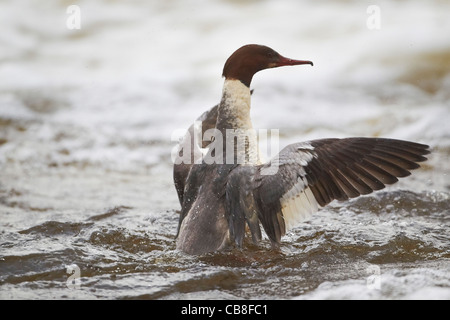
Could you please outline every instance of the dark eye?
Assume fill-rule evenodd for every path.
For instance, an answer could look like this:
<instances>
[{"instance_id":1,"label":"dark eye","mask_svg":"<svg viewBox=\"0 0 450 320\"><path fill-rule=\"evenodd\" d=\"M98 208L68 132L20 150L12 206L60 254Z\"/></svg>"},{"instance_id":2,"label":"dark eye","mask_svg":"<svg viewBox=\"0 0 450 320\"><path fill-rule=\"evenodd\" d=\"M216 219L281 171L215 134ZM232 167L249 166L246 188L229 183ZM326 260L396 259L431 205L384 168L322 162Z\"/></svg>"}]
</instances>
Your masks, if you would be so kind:
<instances>
[{"instance_id":1,"label":"dark eye","mask_svg":"<svg viewBox=\"0 0 450 320\"><path fill-rule=\"evenodd\" d=\"M269 59L273 59L277 58L277 54L275 52L271 51L269 51L269 53L268 51L266 55Z\"/></svg>"}]
</instances>

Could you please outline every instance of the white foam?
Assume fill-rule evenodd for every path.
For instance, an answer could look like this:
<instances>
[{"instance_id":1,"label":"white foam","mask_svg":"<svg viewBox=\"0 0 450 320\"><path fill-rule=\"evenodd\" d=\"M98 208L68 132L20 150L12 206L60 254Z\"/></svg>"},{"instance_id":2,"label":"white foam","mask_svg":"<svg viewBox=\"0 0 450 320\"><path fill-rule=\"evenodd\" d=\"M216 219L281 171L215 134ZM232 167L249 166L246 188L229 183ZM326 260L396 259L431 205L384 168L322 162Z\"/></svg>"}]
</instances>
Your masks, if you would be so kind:
<instances>
[{"instance_id":1,"label":"white foam","mask_svg":"<svg viewBox=\"0 0 450 320\"><path fill-rule=\"evenodd\" d=\"M384 272L380 271L379 282L375 283L369 276L364 279L351 279L339 281L327 281L320 284L317 288L306 294L296 297L296 299L326 300L343 299L360 300L389 299L434 300L450 300L450 294L448 270L441 270L438 268L431 267L427 268L420 268L408 270L398 270L394 269Z\"/></svg>"}]
</instances>

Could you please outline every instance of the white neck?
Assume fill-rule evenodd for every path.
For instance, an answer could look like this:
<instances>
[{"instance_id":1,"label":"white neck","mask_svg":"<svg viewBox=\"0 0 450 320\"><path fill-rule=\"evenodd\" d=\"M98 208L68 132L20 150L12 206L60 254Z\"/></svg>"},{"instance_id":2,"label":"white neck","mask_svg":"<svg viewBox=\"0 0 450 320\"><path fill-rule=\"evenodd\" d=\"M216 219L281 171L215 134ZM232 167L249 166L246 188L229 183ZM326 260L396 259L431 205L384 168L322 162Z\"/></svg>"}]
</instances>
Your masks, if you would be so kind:
<instances>
[{"instance_id":1,"label":"white neck","mask_svg":"<svg viewBox=\"0 0 450 320\"><path fill-rule=\"evenodd\" d=\"M223 88L222 97L219 109L217 124L217 129L249 129L253 128L250 117L250 113L251 95L250 90L248 87L238 80L233 80L225 79Z\"/></svg>"},{"instance_id":2,"label":"white neck","mask_svg":"<svg viewBox=\"0 0 450 320\"><path fill-rule=\"evenodd\" d=\"M222 99L219 107L216 128L221 131L225 138L227 135L227 131L232 131L235 136L241 139L240 141L246 141L245 146L245 150L240 151L235 146L235 154L240 154L244 151L247 164L255 164L259 163L259 148L258 148L256 132L253 128L250 116L251 93L248 87L238 80L232 80L226 79L223 88Z\"/></svg>"}]
</instances>

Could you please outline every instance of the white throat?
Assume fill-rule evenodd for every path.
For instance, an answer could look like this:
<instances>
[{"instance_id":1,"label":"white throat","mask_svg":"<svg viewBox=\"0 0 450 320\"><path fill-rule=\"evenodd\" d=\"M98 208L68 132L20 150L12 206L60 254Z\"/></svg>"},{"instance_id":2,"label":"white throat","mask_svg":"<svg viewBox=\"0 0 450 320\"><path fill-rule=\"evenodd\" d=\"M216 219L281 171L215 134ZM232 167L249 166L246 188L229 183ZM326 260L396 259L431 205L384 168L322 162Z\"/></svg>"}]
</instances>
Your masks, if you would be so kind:
<instances>
[{"instance_id":1,"label":"white throat","mask_svg":"<svg viewBox=\"0 0 450 320\"><path fill-rule=\"evenodd\" d=\"M225 79L223 88L222 97L219 109L217 124L219 129L249 129L253 128L250 117L251 94L250 89L239 80L235 80Z\"/></svg>"},{"instance_id":2,"label":"white throat","mask_svg":"<svg viewBox=\"0 0 450 320\"><path fill-rule=\"evenodd\" d=\"M235 146L235 154L243 155L245 164L259 164L260 160L258 144L256 131L253 128L250 116L251 93L249 88L240 81L238 80L234 80L226 79L224 83L222 97L219 108L216 128L221 131L225 138L230 131L231 131L238 141L245 141L244 150L240 149L240 152Z\"/></svg>"}]
</instances>

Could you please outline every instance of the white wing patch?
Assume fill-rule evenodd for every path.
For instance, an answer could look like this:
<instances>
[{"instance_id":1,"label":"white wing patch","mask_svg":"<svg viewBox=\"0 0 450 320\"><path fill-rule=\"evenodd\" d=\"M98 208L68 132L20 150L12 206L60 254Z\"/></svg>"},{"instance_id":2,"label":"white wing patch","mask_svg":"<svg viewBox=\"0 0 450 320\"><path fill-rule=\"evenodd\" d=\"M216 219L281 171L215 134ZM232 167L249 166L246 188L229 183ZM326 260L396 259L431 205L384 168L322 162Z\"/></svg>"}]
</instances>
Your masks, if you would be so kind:
<instances>
[{"instance_id":1,"label":"white wing patch","mask_svg":"<svg viewBox=\"0 0 450 320\"><path fill-rule=\"evenodd\" d=\"M310 218L312 214L318 211L318 204L311 190L308 186L308 182L306 178L306 173L303 167L298 172L299 176L297 182L292 187L292 188L285 193L280 200L281 206L286 228L286 230L293 228L301 222ZM305 167L312 159L315 156L314 149L309 143L303 143L297 146L297 150L301 152L295 157L295 161Z\"/></svg>"},{"instance_id":2,"label":"white wing patch","mask_svg":"<svg viewBox=\"0 0 450 320\"><path fill-rule=\"evenodd\" d=\"M280 200L283 215L286 227L286 230L293 228L301 222L310 218L312 214L318 211L318 204L313 195L310 189L307 185L306 178L300 177L295 185L287 192L283 196Z\"/></svg>"}]
</instances>

